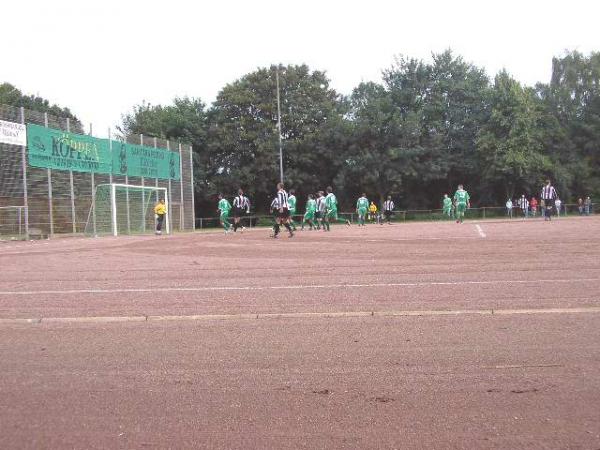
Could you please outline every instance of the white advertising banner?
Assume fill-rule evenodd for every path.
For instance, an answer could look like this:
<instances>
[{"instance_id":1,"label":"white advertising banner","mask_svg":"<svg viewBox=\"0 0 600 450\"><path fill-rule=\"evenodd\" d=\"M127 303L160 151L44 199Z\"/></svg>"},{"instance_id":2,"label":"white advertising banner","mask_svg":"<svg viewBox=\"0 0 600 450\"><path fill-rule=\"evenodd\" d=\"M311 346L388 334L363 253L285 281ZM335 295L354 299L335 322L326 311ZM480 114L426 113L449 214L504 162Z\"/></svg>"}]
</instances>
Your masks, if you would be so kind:
<instances>
[{"instance_id":1,"label":"white advertising banner","mask_svg":"<svg viewBox=\"0 0 600 450\"><path fill-rule=\"evenodd\" d=\"M26 125L22 124L16 123L0 120L0 142L5 144L27 146L26 133Z\"/></svg>"}]
</instances>

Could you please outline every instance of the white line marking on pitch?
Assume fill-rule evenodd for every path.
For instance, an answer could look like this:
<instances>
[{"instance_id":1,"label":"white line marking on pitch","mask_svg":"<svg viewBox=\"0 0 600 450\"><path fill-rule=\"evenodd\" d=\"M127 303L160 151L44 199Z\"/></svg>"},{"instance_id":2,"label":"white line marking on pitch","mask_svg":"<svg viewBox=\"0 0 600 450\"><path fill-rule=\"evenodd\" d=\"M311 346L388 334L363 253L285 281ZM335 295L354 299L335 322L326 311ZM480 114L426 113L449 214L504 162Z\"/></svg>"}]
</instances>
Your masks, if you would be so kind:
<instances>
[{"instance_id":1,"label":"white line marking on pitch","mask_svg":"<svg viewBox=\"0 0 600 450\"><path fill-rule=\"evenodd\" d=\"M486 238L486 235L483 230L479 224L476 224L475 226L481 238Z\"/></svg>"},{"instance_id":2,"label":"white line marking on pitch","mask_svg":"<svg viewBox=\"0 0 600 450\"><path fill-rule=\"evenodd\" d=\"M342 318L365 317L407 317L440 316L485 315L489 316L500 315L531 314L567 314L600 313L600 307L583 307L579 308L520 309L502 310L485 309L481 310L411 310L375 311L312 312L269 313L249 314L215 314L193 315L119 316L101 316L30 318L0 319L0 325L18 325L47 323L54 324L61 323L65 324L82 323L156 322L171 321L195 321L228 320L274 319L291 318Z\"/></svg>"},{"instance_id":3,"label":"white line marking on pitch","mask_svg":"<svg viewBox=\"0 0 600 450\"><path fill-rule=\"evenodd\" d=\"M166 292L240 291L290 290L313 289L362 288L385 287L416 287L439 286L481 285L508 284L569 283L592 282L599 282L600 278L575 278L573 279L549 279L527 280L504 280L470 281L426 282L382 283L348 284L292 285L284 286L236 286L198 287L161 287L110 289L78 289L56 290L22 291L0 291L0 296L53 295L80 294L104 294L127 293Z\"/></svg>"},{"instance_id":4,"label":"white line marking on pitch","mask_svg":"<svg viewBox=\"0 0 600 450\"><path fill-rule=\"evenodd\" d=\"M380 242L401 241L417 241L438 240L442 240L447 241L449 237L416 237L412 238L401 238L379 239L366 239L365 242ZM478 238L462 236L464 237L453 237L452 240L461 239L476 239ZM352 240L348 242L353 242Z\"/></svg>"}]
</instances>

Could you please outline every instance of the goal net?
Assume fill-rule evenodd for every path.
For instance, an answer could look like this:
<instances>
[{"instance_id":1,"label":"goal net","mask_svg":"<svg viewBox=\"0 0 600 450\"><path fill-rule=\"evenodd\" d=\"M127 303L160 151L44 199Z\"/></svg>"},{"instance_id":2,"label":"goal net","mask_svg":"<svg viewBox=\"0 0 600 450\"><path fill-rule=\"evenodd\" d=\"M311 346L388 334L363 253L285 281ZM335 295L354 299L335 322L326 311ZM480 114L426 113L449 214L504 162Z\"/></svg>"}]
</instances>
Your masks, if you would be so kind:
<instances>
[{"instance_id":1,"label":"goal net","mask_svg":"<svg viewBox=\"0 0 600 450\"><path fill-rule=\"evenodd\" d=\"M158 187L120 184L101 184L96 187L85 228L85 234L91 236L153 233L156 229L156 217L154 211L154 206L160 199L164 199L167 210L167 215L163 224L163 231L169 234L170 230L169 209L167 189Z\"/></svg>"}]
</instances>

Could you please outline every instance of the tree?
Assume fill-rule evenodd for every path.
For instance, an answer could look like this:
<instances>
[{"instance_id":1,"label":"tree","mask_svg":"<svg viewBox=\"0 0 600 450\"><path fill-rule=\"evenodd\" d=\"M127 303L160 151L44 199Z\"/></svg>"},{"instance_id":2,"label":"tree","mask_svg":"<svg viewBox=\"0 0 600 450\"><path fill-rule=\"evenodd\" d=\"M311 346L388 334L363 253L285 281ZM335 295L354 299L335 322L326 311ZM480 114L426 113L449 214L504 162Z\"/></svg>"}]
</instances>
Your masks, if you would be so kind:
<instances>
[{"instance_id":1,"label":"tree","mask_svg":"<svg viewBox=\"0 0 600 450\"><path fill-rule=\"evenodd\" d=\"M9 105L15 107L22 107L29 110L45 113L61 118L68 118L74 121L78 122L77 118L68 108L59 106L55 104L51 104L48 100L36 95L26 95L24 94L12 84L5 82L0 85L0 104Z\"/></svg>"},{"instance_id":2,"label":"tree","mask_svg":"<svg viewBox=\"0 0 600 450\"><path fill-rule=\"evenodd\" d=\"M387 194L394 194L397 199L403 193L406 180L417 175L419 166L424 162L419 159L424 153L419 144L419 130L420 126L419 115L413 111L403 110L395 104L391 94L381 85L372 82L360 84L354 91L351 98L352 140L349 151L345 157L344 178L353 181L351 188L355 195L363 191L376 194L381 204Z\"/></svg>"},{"instance_id":3,"label":"tree","mask_svg":"<svg viewBox=\"0 0 600 450\"><path fill-rule=\"evenodd\" d=\"M481 158L482 182L480 189L487 193L487 200L492 200L499 203L515 194L537 192L552 165L550 158L544 154L539 124L540 119L536 105L537 99L532 88L524 88L504 70L496 76L493 90L490 95L490 116L487 122L483 125L477 141L477 147Z\"/></svg>"},{"instance_id":4,"label":"tree","mask_svg":"<svg viewBox=\"0 0 600 450\"><path fill-rule=\"evenodd\" d=\"M543 103L545 145L556 162L559 191L563 196L568 194L579 196L593 192L598 196L600 192L600 53L594 51L587 57L575 50L552 60L552 76L549 84L538 84L537 89Z\"/></svg>"},{"instance_id":5,"label":"tree","mask_svg":"<svg viewBox=\"0 0 600 450\"><path fill-rule=\"evenodd\" d=\"M331 183L339 167L336 151L339 144L337 130L344 112L343 103L340 96L330 88L325 73L318 71L311 72L306 65L296 66L274 66L259 69L224 87L217 97L209 117L209 137L208 152L211 156L211 185L207 195L214 196L217 192L232 193L240 186L250 189L259 208L266 208L279 178L279 162L276 91L276 72L279 71L285 180L288 187L303 187L310 186L314 189Z\"/></svg>"}]
</instances>

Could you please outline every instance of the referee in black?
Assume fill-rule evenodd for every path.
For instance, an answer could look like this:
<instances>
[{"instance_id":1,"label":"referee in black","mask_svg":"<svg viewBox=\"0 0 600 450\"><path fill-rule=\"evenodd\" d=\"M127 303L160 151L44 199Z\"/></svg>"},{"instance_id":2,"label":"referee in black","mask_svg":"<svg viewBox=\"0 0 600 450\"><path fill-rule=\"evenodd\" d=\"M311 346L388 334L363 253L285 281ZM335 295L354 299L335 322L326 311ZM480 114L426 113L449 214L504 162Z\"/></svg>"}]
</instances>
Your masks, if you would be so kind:
<instances>
[{"instance_id":1,"label":"referee in black","mask_svg":"<svg viewBox=\"0 0 600 450\"><path fill-rule=\"evenodd\" d=\"M545 211L544 220L551 220L552 213L557 195L555 188L551 184L550 180L546 180L546 185L542 189L540 196L544 203Z\"/></svg>"},{"instance_id":2,"label":"referee in black","mask_svg":"<svg viewBox=\"0 0 600 450\"><path fill-rule=\"evenodd\" d=\"M249 200L244 194L243 190L240 188L238 191L238 195L234 198L233 203L233 214L234 220L233 229L235 233L240 226L242 233L245 228L240 223L241 218L244 214L248 214L250 210L250 205Z\"/></svg>"},{"instance_id":3,"label":"referee in black","mask_svg":"<svg viewBox=\"0 0 600 450\"><path fill-rule=\"evenodd\" d=\"M277 200L278 198L277 206L279 207L279 211L277 216L273 238L277 238L280 231L280 226L284 225L287 230L288 230L290 239L294 234L290 226L290 215L288 199L288 195L284 188L284 184L280 182L277 185Z\"/></svg>"}]
</instances>

